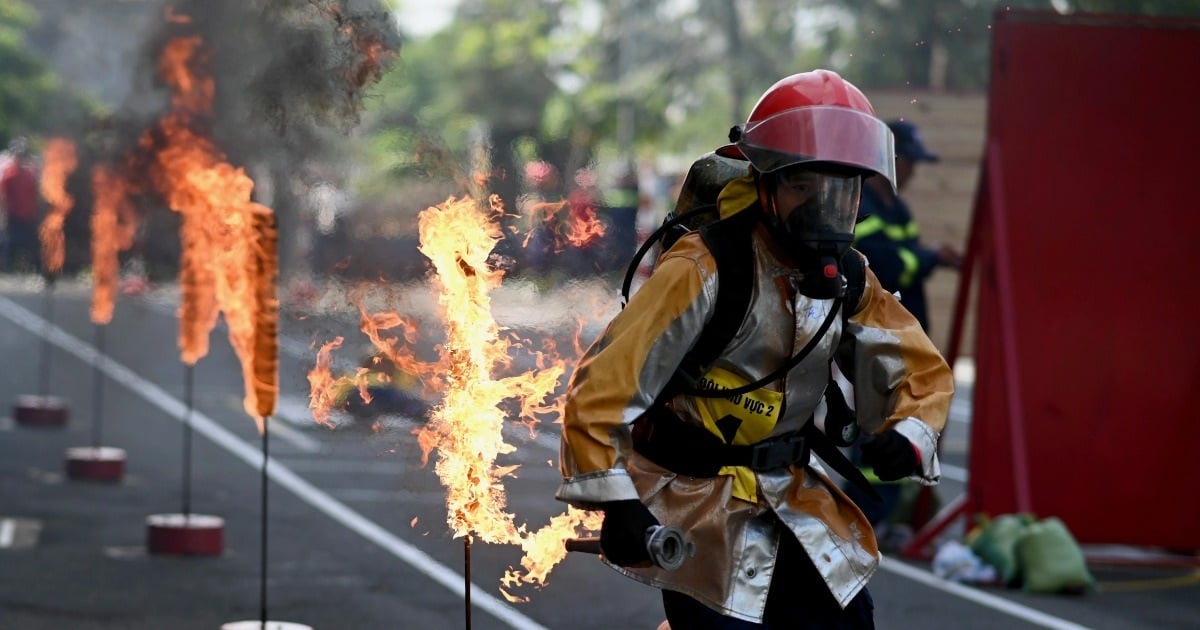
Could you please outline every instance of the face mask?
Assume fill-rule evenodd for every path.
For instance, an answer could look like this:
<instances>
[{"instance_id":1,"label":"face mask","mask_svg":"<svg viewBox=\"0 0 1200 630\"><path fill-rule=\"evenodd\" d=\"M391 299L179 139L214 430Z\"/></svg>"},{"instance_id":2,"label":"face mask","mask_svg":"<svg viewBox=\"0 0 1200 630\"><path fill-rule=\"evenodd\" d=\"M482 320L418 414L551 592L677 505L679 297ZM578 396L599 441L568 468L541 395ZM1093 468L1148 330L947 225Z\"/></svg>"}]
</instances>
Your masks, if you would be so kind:
<instances>
[{"instance_id":1,"label":"face mask","mask_svg":"<svg viewBox=\"0 0 1200 630\"><path fill-rule=\"evenodd\" d=\"M789 212L785 221L775 220L778 225L773 231L792 257L798 270L804 273L798 290L803 294L813 299L830 299L844 294L844 283L840 261L853 242L853 226L856 218L861 182L861 178L808 173L805 184L811 192L806 201ZM789 185L783 181L777 185Z\"/></svg>"}]
</instances>

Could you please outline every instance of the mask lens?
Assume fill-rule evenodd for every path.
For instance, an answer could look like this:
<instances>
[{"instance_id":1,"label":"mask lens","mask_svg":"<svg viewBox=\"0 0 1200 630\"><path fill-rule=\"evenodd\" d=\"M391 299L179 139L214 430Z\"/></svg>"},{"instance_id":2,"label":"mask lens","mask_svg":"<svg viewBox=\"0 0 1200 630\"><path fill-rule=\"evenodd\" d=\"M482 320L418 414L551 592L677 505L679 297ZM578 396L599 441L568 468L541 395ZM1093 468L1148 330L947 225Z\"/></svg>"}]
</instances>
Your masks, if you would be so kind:
<instances>
[{"instance_id":1,"label":"mask lens","mask_svg":"<svg viewBox=\"0 0 1200 630\"><path fill-rule=\"evenodd\" d=\"M790 168L777 173L777 194L786 199L803 198L788 215L786 222L794 237L799 237L804 240L825 240L837 235L852 235L856 220L861 188L861 178L857 175L848 175L825 173L803 168Z\"/></svg>"}]
</instances>

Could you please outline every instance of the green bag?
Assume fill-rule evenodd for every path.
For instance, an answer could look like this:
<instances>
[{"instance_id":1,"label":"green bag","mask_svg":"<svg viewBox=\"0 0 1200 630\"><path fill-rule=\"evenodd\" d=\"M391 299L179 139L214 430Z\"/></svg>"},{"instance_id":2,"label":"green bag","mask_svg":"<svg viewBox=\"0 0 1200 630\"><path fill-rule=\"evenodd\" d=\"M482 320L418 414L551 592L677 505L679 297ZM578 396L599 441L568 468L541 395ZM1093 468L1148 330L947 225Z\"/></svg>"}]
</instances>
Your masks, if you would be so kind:
<instances>
[{"instance_id":1,"label":"green bag","mask_svg":"<svg viewBox=\"0 0 1200 630\"><path fill-rule=\"evenodd\" d=\"M1054 516L1028 526L1026 534L1017 542L1016 550L1017 558L1022 568L1024 590L1033 593L1082 592L1094 589L1095 581L1088 569L1081 549L1062 521Z\"/></svg>"},{"instance_id":2,"label":"green bag","mask_svg":"<svg viewBox=\"0 0 1200 630\"><path fill-rule=\"evenodd\" d=\"M1016 551L1017 543L1026 533L1034 518L1028 515L1006 514L993 518L970 544L971 550L985 562L995 568L1000 579L1006 585L1017 585L1021 576L1021 566Z\"/></svg>"}]
</instances>

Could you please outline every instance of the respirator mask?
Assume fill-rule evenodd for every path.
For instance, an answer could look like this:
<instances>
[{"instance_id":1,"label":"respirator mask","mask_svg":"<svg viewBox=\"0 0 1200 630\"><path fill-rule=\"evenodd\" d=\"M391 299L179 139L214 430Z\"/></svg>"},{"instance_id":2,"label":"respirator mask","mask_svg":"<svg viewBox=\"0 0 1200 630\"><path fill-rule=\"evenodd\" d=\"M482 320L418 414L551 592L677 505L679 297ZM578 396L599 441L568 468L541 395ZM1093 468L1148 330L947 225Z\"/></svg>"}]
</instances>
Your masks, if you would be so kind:
<instances>
[{"instance_id":1,"label":"respirator mask","mask_svg":"<svg viewBox=\"0 0 1200 630\"><path fill-rule=\"evenodd\" d=\"M796 165L772 174L768 190L773 193L774 212L767 212L774 237L788 252L802 276L798 290L806 296L815 299L832 299L843 295L845 282L841 268L842 257L852 246L863 177L857 171L816 169L809 165Z\"/></svg>"}]
</instances>

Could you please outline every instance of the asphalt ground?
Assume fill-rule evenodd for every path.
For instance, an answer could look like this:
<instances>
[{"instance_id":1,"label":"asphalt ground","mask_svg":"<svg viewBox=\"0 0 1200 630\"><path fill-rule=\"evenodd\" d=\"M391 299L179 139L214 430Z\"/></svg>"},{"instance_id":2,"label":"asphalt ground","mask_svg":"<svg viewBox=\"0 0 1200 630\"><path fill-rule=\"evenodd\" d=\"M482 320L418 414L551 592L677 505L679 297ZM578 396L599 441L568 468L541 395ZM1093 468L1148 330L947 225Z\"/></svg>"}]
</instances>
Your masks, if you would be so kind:
<instances>
[{"instance_id":1,"label":"asphalt ground","mask_svg":"<svg viewBox=\"0 0 1200 630\"><path fill-rule=\"evenodd\" d=\"M270 421L267 511L261 512L261 438L241 407L241 371L220 327L213 335L211 352L194 368L193 413L185 406L186 372L177 355L173 294L169 289L120 300L99 353L95 326L88 321L88 287L60 281L49 301L37 282L11 278L0 279L0 356L4 357L0 399L42 393L39 374L48 359L49 394L65 398L72 418L62 429L31 429L0 418L0 629L213 629L232 621L260 619L262 528L267 526L266 618L324 628L466 628L463 542L448 534L443 491L411 433L419 419L391 415L374 424L345 417L336 431L317 426L308 415L306 375L314 361L313 343L356 334L356 313L312 315L289 311L281 317L281 396L278 414ZM1200 586L1195 568L1093 566L1102 590L1082 596L1037 596L1005 588L961 586L933 577L927 565L889 557L871 584L879 628L1200 628ZM519 548L478 544L471 546L471 628L655 628L662 618L657 592L619 576L588 555L571 555L551 573L546 587L516 589L531 601L515 605L504 602L497 589L505 568L519 564ZM225 518L225 552L210 558L149 555L145 550L146 516L181 511L184 417L192 427L190 503L194 512ZM517 429L509 436L518 449L506 462L524 465L508 486L509 509L533 530L564 509L552 498L558 479L555 427L547 427L536 439ZM90 445L98 421L103 445L126 449L127 473L117 485L74 481L64 478L65 449ZM938 493L947 501L963 491L970 387L963 385L943 447L947 476ZM519 329L522 316L590 307L577 296L538 295L512 307L507 324ZM567 348L577 326L569 321L549 331ZM584 325L584 338L596 334L601 317ZM94 404L98 377L102 404Z\"/></svg>"}]
</instances>

